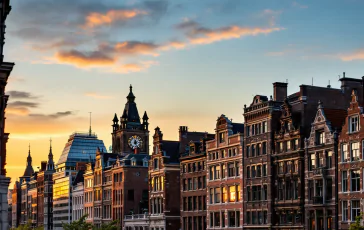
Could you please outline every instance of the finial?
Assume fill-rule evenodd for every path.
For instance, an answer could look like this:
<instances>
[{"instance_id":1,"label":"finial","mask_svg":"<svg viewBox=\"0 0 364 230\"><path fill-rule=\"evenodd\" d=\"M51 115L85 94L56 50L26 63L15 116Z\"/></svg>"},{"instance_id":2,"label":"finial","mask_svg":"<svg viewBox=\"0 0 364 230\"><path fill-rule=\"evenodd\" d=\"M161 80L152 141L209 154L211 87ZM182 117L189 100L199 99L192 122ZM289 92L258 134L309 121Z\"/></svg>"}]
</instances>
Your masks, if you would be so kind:
<instances>
[{"instance_id":1,"label":"finial","mask_svg":"<svg viewBox=\"0 0 364 230\"><path fill-rule=\"evenodd\" d=\"M130 88L130 92L132 92L132 85L130 83L130 87L128 88Z\"/></svg>"},{"instance_id":2,"label":"finial","mask_svg":"<svg viewBox=\"0 0 364 230\"><path fill-rule=\"evenodd\" d=\"M90 116L90 122L89 131L89 135L90 137L92 133L91 124L91 116L92 112L89 112Z\"/></svg>"},{"instance_id":3,"label":"finial","mask_svg":"<svg viewBox=\"0 0 364 230\"><path fill-rule=\"evenodd\" d=\"M28 149L28 153L30 156L30 144L29 142Z\"/></svg>"}]
</instances>

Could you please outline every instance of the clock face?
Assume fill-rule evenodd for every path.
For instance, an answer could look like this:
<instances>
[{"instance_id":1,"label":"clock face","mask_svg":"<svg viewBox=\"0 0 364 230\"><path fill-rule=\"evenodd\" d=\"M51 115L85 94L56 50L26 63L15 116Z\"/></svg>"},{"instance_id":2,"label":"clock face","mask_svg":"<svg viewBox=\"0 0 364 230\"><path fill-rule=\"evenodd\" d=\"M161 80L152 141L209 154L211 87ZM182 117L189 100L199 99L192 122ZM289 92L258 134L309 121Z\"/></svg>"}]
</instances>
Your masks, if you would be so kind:
<instances>
[{"instance_id":1,"label":"clock face","mask_svg":"<svg viewBox=\"0 0 364 230\"><path fill-rule=\"evenodd\" d=\"M130 148L134 149L139 148L141 148L143 142L142 138L136 135L134 135L130 137L128 141L128 143L130 147Z\"/></svg>"}]
</instances>

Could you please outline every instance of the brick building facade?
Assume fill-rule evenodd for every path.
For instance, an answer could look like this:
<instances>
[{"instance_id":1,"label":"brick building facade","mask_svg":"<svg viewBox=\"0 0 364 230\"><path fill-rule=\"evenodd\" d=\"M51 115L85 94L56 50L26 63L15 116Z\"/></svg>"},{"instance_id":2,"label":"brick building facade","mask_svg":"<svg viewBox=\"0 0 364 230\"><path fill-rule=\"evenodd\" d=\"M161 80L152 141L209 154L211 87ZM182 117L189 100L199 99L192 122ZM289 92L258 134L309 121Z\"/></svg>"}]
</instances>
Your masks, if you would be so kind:
<instances>
[{"instance_id":1,"label":"brick building facade","mask_svg":"<svg viewBox=\"0 0 364 230\"><path fill-rule=\"evenodd\" d=\"M217 121L214 140L206 142L207 160L207 229L223 229L227 228L232 229L242 229L243 223L243 150L244 124L234 123L224 115L221 115Z\"/></svg>"},{"instance_id":2,"label":"brick building facade","mask_svg":"<svg viewBox=\"0 0 364 230\"><path fill-rule=\"evenodd\" d=\"M207 172L206 167L206 141L211 140L213 135L207 135L199 141L190 141L188 151L180 156L181 191L181 196L180 200L181 210L181 229L186 230L201 230L206 229L207 225L206 218L206 197L207 193L206 186L207 181L206 176Z\"/></svg>"},{"instance_id":3,"label":"brick building facade","mask_svg":"<svg viewBox=\"0 0 364 230\"><path fill-rule=\"evenodd\" d=\"M337 212L337 197L335 194L337 187L336 181L338 144L338 135L344 122L346 115L346 110L340 109L326 109L320 101L316 116L312 125L310 135L305 144L305 192L305 223L306 229L312 230L321 229L328 229L326 230L338 229L335 225Z\"/></svg>"}]
</instances>

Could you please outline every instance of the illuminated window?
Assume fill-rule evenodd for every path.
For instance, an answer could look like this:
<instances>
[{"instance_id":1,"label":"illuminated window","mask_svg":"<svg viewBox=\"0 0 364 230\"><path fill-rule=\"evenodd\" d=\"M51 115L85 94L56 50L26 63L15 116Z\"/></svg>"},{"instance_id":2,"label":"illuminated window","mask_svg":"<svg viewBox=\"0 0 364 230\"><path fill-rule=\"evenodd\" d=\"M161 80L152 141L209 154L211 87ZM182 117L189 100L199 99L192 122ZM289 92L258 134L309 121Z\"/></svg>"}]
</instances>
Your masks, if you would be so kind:
<instances>
[{"instance_id":1,"label":"illuminated window","mask_svg":"<svg viewBox=\"0 0 364 230\"><path fill-rule=\"evenodd\" d=\"M236 200L236 187L234 186L229 186L229 201L231 202L235 202Z\"/></svg>"}]
</instances>

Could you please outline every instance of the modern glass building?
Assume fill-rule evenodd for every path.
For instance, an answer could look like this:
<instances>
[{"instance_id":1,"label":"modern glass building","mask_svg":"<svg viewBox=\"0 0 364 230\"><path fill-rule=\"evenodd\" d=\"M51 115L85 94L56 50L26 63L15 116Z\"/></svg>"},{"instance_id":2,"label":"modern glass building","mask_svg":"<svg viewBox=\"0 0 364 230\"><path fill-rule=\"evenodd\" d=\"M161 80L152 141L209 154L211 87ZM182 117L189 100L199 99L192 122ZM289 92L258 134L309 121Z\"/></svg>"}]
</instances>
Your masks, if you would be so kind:
<instances>
[{"instance_id":1,"label":"modern glass building","mask_svg":"<svg viewBox=\"0 0 364 230\"><path fill-rule=\"evenodd\" d=\"M69 138L65 146L61 156L55 167L56 171L53 175L53 179L54 183L53 188L53 229L62 229L62 223L68 223L72 222L72 188L71 186L77 174L76 164L78 163L94 161L95 159L97 147L98 148L106 153L106 149L103 142L97 138L96 134L90 132L88 133L73 133Z\"/></svg>"}]
</instances>

